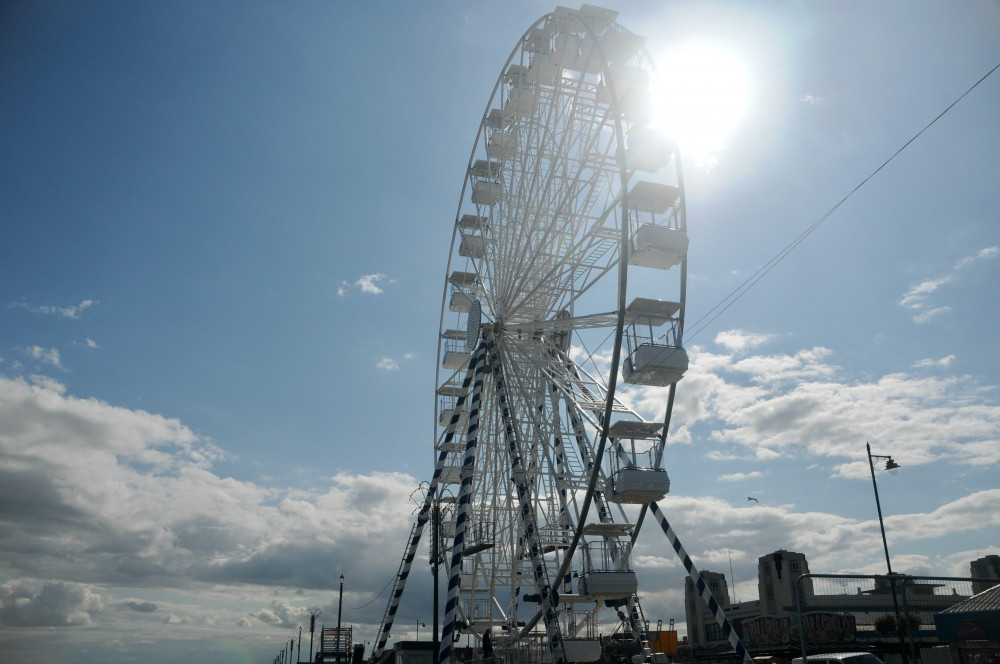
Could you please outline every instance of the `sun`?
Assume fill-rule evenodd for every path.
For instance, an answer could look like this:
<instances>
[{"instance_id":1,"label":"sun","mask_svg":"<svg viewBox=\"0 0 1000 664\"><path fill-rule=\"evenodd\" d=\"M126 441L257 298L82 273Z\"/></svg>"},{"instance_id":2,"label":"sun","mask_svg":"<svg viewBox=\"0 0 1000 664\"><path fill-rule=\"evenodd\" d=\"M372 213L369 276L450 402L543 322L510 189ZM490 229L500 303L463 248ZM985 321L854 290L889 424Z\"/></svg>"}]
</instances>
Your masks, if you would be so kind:
<instances>
[{"instance_id":1,"label":"sun","mask_svg":"<svg viewBox=\"0 0 1000 664\"><path fill-rule=\"evenodd\" d=\"M719 155L725 148L725 138L736 127L746 111L750 85L745 69L741 61L719 46L701 43L686 46L663 53L657 62L658 76L657 87L654 97L654 125L665 134L676 140L682 153L693 159L698 166L709 167L718 162Z\"/></svg>"}]
</instances>

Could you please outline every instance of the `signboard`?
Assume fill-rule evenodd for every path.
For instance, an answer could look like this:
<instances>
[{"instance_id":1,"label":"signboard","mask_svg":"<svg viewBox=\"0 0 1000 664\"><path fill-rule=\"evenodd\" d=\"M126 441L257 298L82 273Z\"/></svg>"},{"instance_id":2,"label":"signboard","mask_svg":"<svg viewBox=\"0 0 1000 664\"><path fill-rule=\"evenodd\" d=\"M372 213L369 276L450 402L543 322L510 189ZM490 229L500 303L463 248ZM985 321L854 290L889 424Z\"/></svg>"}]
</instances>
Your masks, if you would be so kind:
<instances>
[{"instance_id":1,"label":"signboard","mask_svg":"<svg viewBox=\"0 0 1000 664\"><path fill-rule=\"evenodd\" d=\"M799 641L799 625L793 623L789 616L764 616L742 622L744 644L748 646L768 646L781 645ZM802 619L806 642L811 643L836 642L849 642L855 640L856 622L853 615L815 612L802 615Z\"/></svg>"}]
</instances>

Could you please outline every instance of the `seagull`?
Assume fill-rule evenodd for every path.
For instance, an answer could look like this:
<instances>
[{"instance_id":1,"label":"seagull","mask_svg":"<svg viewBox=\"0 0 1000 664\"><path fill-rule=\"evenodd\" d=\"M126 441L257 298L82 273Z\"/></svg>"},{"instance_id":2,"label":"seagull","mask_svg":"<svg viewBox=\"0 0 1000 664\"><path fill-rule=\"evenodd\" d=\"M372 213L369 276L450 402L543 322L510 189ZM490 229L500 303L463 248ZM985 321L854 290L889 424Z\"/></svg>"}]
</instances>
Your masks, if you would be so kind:
<instances>
[{"instance_id":1,"label":"seagull","mask_svg":"<svg viewBox=\"0 0 1000 664\"><path fill-rule=\"evenodd\" d=\"M757 498L751 497L747 497L747 501L752 501L759 504L759 502Z\"/></svg>"}]
</instances>

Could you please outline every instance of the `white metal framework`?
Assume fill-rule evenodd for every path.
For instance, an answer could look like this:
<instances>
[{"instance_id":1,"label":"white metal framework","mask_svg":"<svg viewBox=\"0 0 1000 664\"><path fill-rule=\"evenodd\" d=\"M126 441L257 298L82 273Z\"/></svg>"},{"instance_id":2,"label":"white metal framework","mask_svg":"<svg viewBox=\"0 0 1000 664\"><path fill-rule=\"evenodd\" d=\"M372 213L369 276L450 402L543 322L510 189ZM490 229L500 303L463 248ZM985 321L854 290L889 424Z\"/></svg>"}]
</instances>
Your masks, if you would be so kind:
<instances>
[{"instance_id":1,"label":"white metal framework","mask_svg":"<svg viewBox=\"0 0 1000 664\"><path fill-rule=\"evenodd\" d=\"M617 12L585 5L579 10L560 8L538 20L519 41L501 72L479 127L458 206L443 296L434 415L435 473L403 559L373 655L381 655L423 526L445 492L440 535L448 560L449 582L439 657L441 664L452 659L452 642L465 633L480 641L487 631L496 653L509 661L587 662L601 656L593 618L603 606L615 607L638 650L647 652L636 577L629 560L641 511L669 491L669 478L661 462L676 387L689 363L682 345L688 248L680 154L650 127L653 68L641 38L616 23ZM620 383L663 390L664 409L647 421L621 395Z\"/></svg>"},{"instance_id":2,"label":"white metal framework","mask_svg":"<svg viewBox=\"0 0 1000 664\"><path fill-rule=\"evenodd\" d=\"M459 500L446 525L452 576L442 638L442 662L454 634L491 632L495 645L522 652L538 645L554 662L595 660L601 649L593 631L594 613L604 604L629 608L627 621L641 643L642 622L635 596L638 582L629 562L635 515L629 516L626 504L645 504L664 496L670 487L667 472L660 467L667 413L649 423L615 395L619 366L625 382L672 387L688 366L682 343L687 237L679 156L649 127L652 68L642 38L615 23L618 13L586 5L578 11L561 8L539 20L519 41L494 88L470 158L457 215L444 296L435 426L442 481L456 481ZM627 288L630 270L660 270L641 295ZM478 377L463 391L467 371Z\"/></svg>"}]
</instances>

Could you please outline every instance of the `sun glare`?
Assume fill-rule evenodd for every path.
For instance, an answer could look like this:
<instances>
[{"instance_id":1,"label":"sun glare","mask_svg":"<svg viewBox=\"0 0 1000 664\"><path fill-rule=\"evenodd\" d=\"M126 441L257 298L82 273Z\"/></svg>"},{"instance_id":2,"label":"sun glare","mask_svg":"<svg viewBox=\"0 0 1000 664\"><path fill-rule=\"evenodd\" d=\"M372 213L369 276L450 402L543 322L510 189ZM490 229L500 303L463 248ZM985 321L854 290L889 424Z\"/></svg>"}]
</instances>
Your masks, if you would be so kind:
<instances>
[{"instance_id":1,"label":"sun glare","mask_svg":"<svg viewBox=\"0 0 1000 664\"><path fill-rule=\"evenodd\" d=\"M738 123L746 109L748 94L748 82L744 67L740 61L718 46L700 44L665 53L658 61L659 79L654 122L659 129L676 140L683 154L693 158L698 166L709 167L717 163L719 153L725 149L724 139Z\"/></svg>"}]
</instances>

